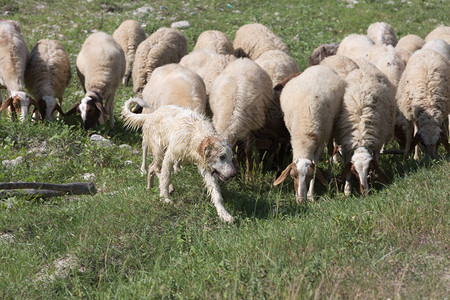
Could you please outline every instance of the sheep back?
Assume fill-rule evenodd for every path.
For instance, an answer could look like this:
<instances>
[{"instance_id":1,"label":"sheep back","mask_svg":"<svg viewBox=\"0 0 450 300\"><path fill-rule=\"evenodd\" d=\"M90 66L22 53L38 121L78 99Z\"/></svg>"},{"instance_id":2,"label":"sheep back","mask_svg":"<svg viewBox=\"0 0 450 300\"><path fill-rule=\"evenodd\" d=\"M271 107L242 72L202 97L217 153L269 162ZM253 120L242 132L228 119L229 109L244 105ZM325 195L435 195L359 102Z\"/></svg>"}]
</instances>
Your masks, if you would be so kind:
<instances>
[{"instance_id":1,"label":"sheep back","mask_svg":"<svg viewBox=\"0 0 450 300\"><path fill-rule=\"evenodd\" d=\"M328 57L327 57L319 63L321 64L319 65L327 66L333 69L341 78L345 79L345 78L349 72L353 71L355 69L359 68L358 64L348 57L340 55L333 55Z\"/></svg>"},{"instance_id":2,"label":"sheep back","mask_svg":"<svg viewBox=\"0 0 450 300\"><path fill-rule=\"evenodd\" d=\"M369 50L367 54L367 60L372 63L381 71L386 75L394 86L398 86L398 83L403 72L405 68L405 64L401 57L397 53L394 47L390 45L373 45Z\"/></svg>"},{"instance_id":3,"label":"sheep back","mask_svg":"<svg viewBox=\"0 0 450 300\"><path fill-rule=\"evenodd\" d=\"M336 121L335 132L335 136L336 142L344 148L345 152L354 150L360 147L364 147L373 153L378 153L384 143L385 143L393 137L396 110L395 105L395 88L384 73L378 70L372 63L359 63L359 69L355 69L346 76L347 86L344 96L341 111Z\"/></svg>"},{"instance_id":4,"label":"sheep back","mask_svg":"<svg viewBox=\"0 0 450 300\"><path fill-rule=\"evenodd\" d=\"M29 55L29 51L21 32L19 24L15 21L5 20L0 22L0 85L6 87L10 96L12 91L23 91L23 84L24 76Z\"/></svg>"},{"instance_id":5,"label":"sheep back","mask_svg":"<svg viewBox=\"0 0 450 300\"><path fill-rule=\"evenodd\" d=\"M185 67L178 64L168 64L155 69L144 89L142 95L145 102L148 103L149 107L143 109L143 113L150 113L162 106L167 105L176 105L184 107L188 107L200 113L205 114L206 106L206 94L204 82L199 75Z\"/></svg>"},{"instance_id":6,"label":"sheep back","mask_svg":"<svg viewBox=\"0 0 450 300\"><path fill-rule=\"evenodd\" d=\"M77 72L84 87L85 91L96 92L103 100L113 94L119 85L125 71L125 58L124 53L120 45L115 41L113 37L103 32L97 32L90 35L84 42L76 60Z\"/></svg>"},{"instance_id":7,"label":"sheep back","mask_svg":"<svg viewBox=\"0 0 450 300\"><path fill-rule=\"evenodd\" d=\"M152 73L157 67L172 63L178 63L184 55L188 54L187 50L188 48L186 39L182 33L175 29L163 27L159 29L148 37L147 39L140 43L136 51L136 54L132 72L133 86L133 93L140 94L144 88Z\"/></svg>"},{"instance_id":8,"label":"sheep back","mask_svg":"<svg viewBox=\"0 0 450 300\"><path fill-rule=\"evenodd\" d=\"M45 96L50 96L54 98L62 99L64 92L70 81L71 77L71 68L69 58L62 44L58 40L43 39L38 41L31 51L30 56L25 75L25 85L32 95L37 99L41 99Z\"/></svg>"},{"instance_id":9,"label":"sheep back","mask_svg":"<svg viewBox=\"0 0 450 300\"><path fill-rule=\"evenodd\" d=\"M256 23L252 24L247 24L240 27L237 31L233 42L233 46L235 50L235 57L248 57L253 60L257 59L264 52L269 50L273 50L277 49L289 54L288 48L282 40L276 35L267 27L262 24Z\"/></svg>"},{"instance_id":10,"label":"sheep back","mask_svg":"<svg viewBox=\"0 0 450 300\"><path fill-rule=\"evenodd\" d=\"M368 51L375 43L368 37L364 35L358 34L350 34L343 39L340 44L336 53L338 55L346 56L354 60L361 59L365 59Z\"/></svg>"},{"instance_id":11,"label":"sheep back","mask_svg":"<svg viewBox=\"0 0 450 300\"><path fill-rule=\"evenodd\" d=\"M438 126L442 124L443 120L450 112L450 63L442 55L430 50L418 50L411 57L400 80L397 92L397 100L399 109L408 121L416 121L419 110L429 110L429 113L435 117L435 121Z\"/></svg>"},{"instance_id":12,"label":"sheep back","mask_svg":"<svg viewBox=\"0 0 450 300\"><path fill-rule=\"evenodd\" d=\"M441 39L445 41L449 44L450 44L450 26L439 25L433 30L425 37L425 42L426 42L437 39Z\"/></svg>"},{"instance_id":13,"label":"sheep back","mask_svg":"<svg viewBox=\"0 0 450 300\"><path fill-rule=\"evenodd\" d=\"M284 52L280 50L269 50L260 55L255 61L259 65L268 73L272 80L273 86L275 86L288 76L299 72L299 69L297 63L294 59Z\"/></svg>"},{"instance_id":14,"label":"sheep back","mask_svg":"<svg viewBox=\"0 0 450 300\"><path fill-rule=\"evenodd\" d=\"M140 43L146 39L146 35L144 30L138 22L134 20L126 20L120 24L118 28L113 32L113 37L116 41L122 48L124 52L126 60L126 68L124 76L125 81L130 78L137 48Z\"/></svg>"},{"instance_id":15,"label":"sheep back","mask_svg":"<svg viewBox=\"0 0 450 300\"><path fill-rule=\"evenodd\" d=\"M395 47L396 49L400 49L402 48L407 50L413 53L418 50L421 49L425 42L422 38L414 34L409 34L405 36L404 36L400 39Z\"/></svg>"},{"instance_id":16,"label":"sheep back","mask_svg":"<svg viewBox=\"0 0 450 300\"><path fill-rule=\"evenodd\" d=\"M290 80L283 89L280 96L280 102L281 108L284 114L284 119L286 126L290 133L293 152L293 160L300 158L304 158L312 160L315 152L321 144L328 142L331 136L334 120L340 109L343 95L345 90L345 82L337 73L327 66L317 65L308 68L300 75Z\"/></svg>"},{"instance_id":17,"label":"sheep back","mask_svg":"<svg viewBox=\"0 0 450 300\"><path fill-rule=\"evenodd\" d=\"M398 42L392 26L384 22L375 22L377 23L373 23L368 27L367 31L367 35L375 44L382 45L392 45L394 48Z\"/></svg>"},{"instance_id":18,"label":"sheep back","mask_svg":"<svg viewBox=\"0 0 450 300\"><path fill-rule=\"evenodd\" d=\"M272 83L269 75L259 65L247 58L242 58L231 62L215 80L211 92L209 100L210 105L213 116L213 123L217 131L232 145L238 141L247 139L250 133L261 128L264 124L266 111L273 100L272 89Z\"/></svg>"},{"instance_id":19,"label":"sheep back","mask_svg":"<svg viewBox=\"0 0 450 300\"><path fill-rule=\"evenodd\" d=\"M426 42L422 49L426 50L426 49L434 51L442 55L448 60L450 60L450 45L445 41L441 39L434 39L436 40L431 40Z\"/></svg>"},{"instance_id":20,"label":"sheep back","mask_svg":"<svg viewBox=\"0 0 450 300\"><path fill-rule=\"evenodd\" d=\"M214 51L219 54L230 55L234 55L234 50L232 42L226 34L220 31L214 30L208 30L201 33L197 39L196 43L193 50L204 49L210 49Z\"/></svg>"}]
</instances>

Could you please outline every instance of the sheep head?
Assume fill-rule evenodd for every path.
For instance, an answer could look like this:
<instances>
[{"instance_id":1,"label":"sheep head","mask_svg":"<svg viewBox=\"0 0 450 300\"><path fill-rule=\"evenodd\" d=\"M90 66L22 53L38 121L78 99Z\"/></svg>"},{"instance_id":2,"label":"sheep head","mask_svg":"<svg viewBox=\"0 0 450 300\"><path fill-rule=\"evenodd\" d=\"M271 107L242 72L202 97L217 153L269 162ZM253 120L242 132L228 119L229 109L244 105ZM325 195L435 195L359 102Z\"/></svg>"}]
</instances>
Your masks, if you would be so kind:
<instances>
[{"instance_id":1,"label":"sheep head","mask_svg":"<svg viewBox=\"0 0 450 300\"><path fill-rule=\"evenodd\" d=\"M442 123L443 119L440 113L437 113L421 111L418 114L417 122L419 130L418 130L411 143L410 150L412 150L416 145L420 143L424 148L424 158L430 157L434 159L437 158L437 151L440 143L442 143L449 154L450 152L450 148L448 142L447 136L440 127L437 123Z\"/></svg>"},{"instance_id":2,"label":"sheep head","mask_svg":"<svg viewBox=\"0 0 450 300\"><path fill-rule=\"evenodd\" d=\"M103 123L103 117L109 117L102 103L101 98L97 96L91 95L92 96L87 96L83 98L80 102L73 106L65 115L69 116L76 112L80 113L85 131L91 128L95 128L99 123Z\"/></svg>"},{"instance_id":3,"label":"sheep head","mask_svg":"<svg viewBox=\"0 0 450 300\"><path fill-rule=\"evenodd\" d=\"M369 191L368 177L370 171L374 171L377 176L382 183L385 183L384 176L376 161L373 157L369 150L364 147L360 147L355 150L350 162L347 163L341 175L341 179L345 178L350 171L356 176L359 182L360 186L360 191L362 195L366 195Z\"/></svg>"},{"instance_id":4,"label":"sheep head","mask_svg":"<svg viewBox=\"0 0 450 300\"><path fill-rule=\"evenodd\" d=\"M38 99L39 109L42 119L52 120L52 115L55 110L56 110L63 116L65 115L60 106L56 101L55 97L45 96L40 99ZM37 108L33 111L33 115L36 112Z\"/></svg>"},{"instance_id":5,"label":"sheep head","mask_svg":"<svg viewBox=\"0 0 450 300\"><path fill-rule=\"evenodd\" d=\"M309 187L310 183L314 176L314 172L316 169L316 174L320 181L325 185L327 185L326 181L323 175L318 168L315 168L315 164L311 160L307 159L297 158L289 165L287 167L276 180L273 184L274 186L278 185L286 179L288 175L293 179L297 202L300 203L307 199L307 194Z\"/></svg>"},{"instance_id":6,"label":"sheep head","mask_svg":"<svg viewBox=\"0 0 450 300\"><path fill-rule=\"evenodd\" d=\"M19 91L15 91L10 94L12 95L3 103L4 104L0 107L0 111L2 111L8 107L11 114L14 119L18 115L20 115L20 120L24 121L31 105L33 105L37 108L39 108L39 104L35 100L30 97L24 92Z\"/></svg>"}]
</instances>

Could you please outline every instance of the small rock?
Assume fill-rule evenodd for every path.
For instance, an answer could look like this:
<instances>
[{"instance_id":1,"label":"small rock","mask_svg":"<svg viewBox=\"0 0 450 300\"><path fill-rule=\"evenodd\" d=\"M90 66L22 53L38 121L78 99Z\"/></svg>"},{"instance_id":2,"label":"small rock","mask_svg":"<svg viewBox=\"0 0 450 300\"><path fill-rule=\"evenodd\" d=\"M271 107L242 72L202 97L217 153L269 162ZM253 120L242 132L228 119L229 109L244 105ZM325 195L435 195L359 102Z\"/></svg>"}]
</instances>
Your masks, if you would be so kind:
<instances>
[{"instance_id":1,"label":"small rock","mask_svg":"<svg viewBox=\"0 0 450 300\"><path fill-rule=\"evenodd\" d=\"M24 158L22 156L18 156L16 159L10 160L3 160L2 162L2 166L6 168L12 168L17 166L23 163L24 162Z\"/></svg>"},{"instance_id":2,"label":"small rock","mask_svg":"<svg viewBox=\"0 0 450 300\"><path fill-rule=\"evenodd\" d=\"M159 10L168 10L168 7L163 5L162 4L159 8L161 9Z\"/></svg>"},{"instance_id":3,"label":"small rock","mask_svg":"<svg viewBox=\"0 0 450 300\"><path fill-rule=\"evenodd\" d=\"M98 144L107 147L111 147L115 145L109 140L105 138L100 135L96 134L93 134L90 138L91 145L92 143L96 143Z\"/></svg>"},{"instance_id":4,"label":"small rock","mask_svg":"<svg viewBox=\"0 0 450 300\"><path fill-rule=\"evenodd\" d=\"M14 239L14 235L6 233L0 233L0 241L3 241L9 243L13 243L15 238Z\"/></svg>"},{"instance_id":5,"label":"small rock","mask_svg":"<svg viewBox=\"0 0 450 300\"><path fill-rule=\"evenodd\" d=\"M132 160L126 160L124 163L125 166L131 165L133 162Z\"/></svg>"},{"instance_id":6,"label":"small rock","mask_svg":"<svg viewBox=\"0 0 450 300\"><path fill-rule=\"evenodd\" d=\"M11 11L5 11L4 14L6 16L12 16L15 14Z\"/></svg>"},{"instance_id":7,"label":"small rock","mask_svg":"<svg viewBox=\"0 0 450 300\"><path fill-rule=\"evenodd\" d=\"M154 8L150 6L144 6L142 7L141 7L137 9L133 12L133 16L134 15L142 14L141 15L147 14L151 14L154 10Z\"/></svg>"},{"instance_id":8,"label":"small rock","mask_svg":"<svg viewBox=\"0 0 450 300\"><path fill-rule=\"evenodd\" d=\"M95 179L95 174L91 173L86 173L82 175L82 178L87 181L94 181Z\"/></svg>"},{"instance_id":9,"label":"small rock","mask_svg":"<svg viewBox=\"0 0 450 300\"><path fill-rule=\"evenodd\" d=\"M121 149L133 150L132 149L132 147L131 146L126 144L123 144L118 147Z\"/></svg>"},{"instance_id":10,"label":"small rock","mask_svg":"<svg viewBox=\"0 0 450 300\"><path fill-rule=\"evenodd\" d=\"M189 22L187 21L177 21L179 22L175 22L171 24L171 28L180 29L189 28L191 26Z\"/></svg>"}]
</instances>

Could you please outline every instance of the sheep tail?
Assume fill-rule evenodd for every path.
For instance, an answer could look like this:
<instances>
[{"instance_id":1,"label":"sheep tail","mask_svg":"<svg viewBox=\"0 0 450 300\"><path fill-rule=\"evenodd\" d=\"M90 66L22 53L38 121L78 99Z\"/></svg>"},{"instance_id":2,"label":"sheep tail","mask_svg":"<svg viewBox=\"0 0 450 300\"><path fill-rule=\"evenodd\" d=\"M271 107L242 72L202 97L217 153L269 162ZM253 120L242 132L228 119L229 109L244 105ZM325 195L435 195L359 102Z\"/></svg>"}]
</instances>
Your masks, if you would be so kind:
<instances>
[{"instance_id":1,"label":"sheep tail","mask_svg":"<svg viewBox=\"0 0 450 300\"><path fill-rule=\"evenodd\" d=\"M139 98L131 98L125 102L122 108L122 110L121 115L125 122L125 126L134 130L136 130L142 127L149 115L141 113L142 114L136 114L131 111L131 107L133 104L137 104L142 107L148 107L148 104L143 100Z\"/></svg>"}]
</instances>

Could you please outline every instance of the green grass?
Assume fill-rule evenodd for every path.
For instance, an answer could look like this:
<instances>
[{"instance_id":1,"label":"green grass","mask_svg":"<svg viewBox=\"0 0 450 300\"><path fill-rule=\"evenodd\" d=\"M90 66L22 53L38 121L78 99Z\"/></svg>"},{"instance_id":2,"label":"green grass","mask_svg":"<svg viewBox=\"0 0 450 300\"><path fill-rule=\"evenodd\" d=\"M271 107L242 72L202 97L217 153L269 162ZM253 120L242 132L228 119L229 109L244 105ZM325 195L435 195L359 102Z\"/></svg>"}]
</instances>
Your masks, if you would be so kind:
<instances>
[{"instance_id":1,"label":"green grass","mask_svg":"<svg viewBox=\"0 0 450 300\"><path fill-rule=\"evenodd\" d=\"M13 197L0 200L0 298L121 298L170 298L302 299L307 298L445 299L450 293L450 217L450 164L448 156L432 162L403 161L397 157L381 156L380 167L387 174L389 185L375 184L375 192L362 198L355 189L354 196L346 198L334 183L326 188L316 183L317 202L296 205L292 181L274 189L275 171L265 171L258 165L250 182L237 178L221 187L227 210L237 219L233 225L220 223L195 167L187 164L174 178L174 205L159 202L157 188L146 191L146 179L138 173L141 160L140 133L125 130L119 116L121 106L132 94L132 87L119 87L115 99L116 128L101 126L95 132L111 139L117 146L110 148L89 144L89 135L81 129L79 115L61 121L38 123L9 122L4 113L0 118L0 161L23 156L25 162L16 168L0 167L0 182L31 181L60 183L81 182L84 174L95 174L96 196L76 196L53 198L48 200ZM0 0L0 7L13 12L14 16L4 16L20 22L23 34L30 48L41 38L60 39L70 56L73 78L65 94L63 109L69 110L84 95L75 71L75 59L85 38L95 29L111 33L124 20L132 18L144 24L147 35L175 21L188 20L192 26L182 31L192 49L199 34L208 29L222 30L232 38L242 24L257 22L265 24L284 40L301 69L305 69L310 52L320 44L339 41L349 33L363 33L372 22L385 21L392 25L398 38L411 32L423 37L439 24L447 20L450 3L446 1L360 1L351 8L346 1L151 1L84 1L80 4L72 1L22 1L18 4ZM149 15L133 15L133 10L149 4L155 10ZM62 272L55 263L69 257L73 263ZM335 165L332 172L336 178L343 166ZM132 149L118 148L127 143Z\"/></svg>"}]
</instances>

